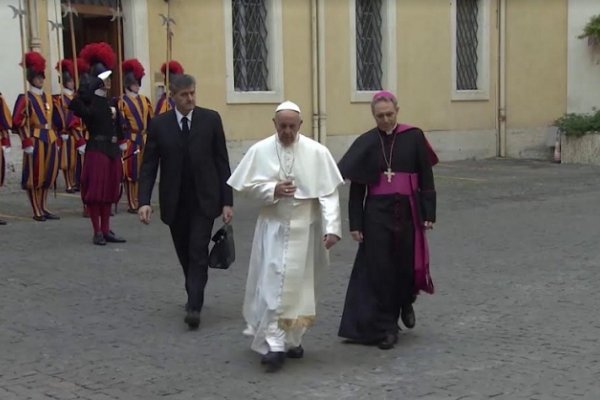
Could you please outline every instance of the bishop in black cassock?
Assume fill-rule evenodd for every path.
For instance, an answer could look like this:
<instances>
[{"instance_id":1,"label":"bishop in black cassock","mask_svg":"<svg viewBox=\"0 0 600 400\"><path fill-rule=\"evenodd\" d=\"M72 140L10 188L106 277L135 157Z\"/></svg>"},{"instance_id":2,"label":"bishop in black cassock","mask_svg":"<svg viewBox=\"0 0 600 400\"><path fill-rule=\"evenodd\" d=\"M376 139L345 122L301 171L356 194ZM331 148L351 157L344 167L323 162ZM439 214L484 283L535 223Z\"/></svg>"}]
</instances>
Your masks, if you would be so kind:
<instances>
[{"instance_id":1,"label":"bishop in black cassock","mask_svg":"<svg viewBox=\"0 0 600 400\"><path fill-rule=\"evenodd\" d=\"M391 349L397 341L399 317L408 328L414 327L415 317L412 305L421 290L433 294L433 285L429 272L428 250L424 231L431 228L436 216L436 196L432 167L438 159L420 129L396 123L398 109L396 97L391 92L383 91L376 94L371 105L377 127L359 136L338 164L342 176L351 181L349 201L349 219L352 236L359 244L348 288L338 336L362 343L378 344L381 349Z\"/></svg>"}]
</instances>

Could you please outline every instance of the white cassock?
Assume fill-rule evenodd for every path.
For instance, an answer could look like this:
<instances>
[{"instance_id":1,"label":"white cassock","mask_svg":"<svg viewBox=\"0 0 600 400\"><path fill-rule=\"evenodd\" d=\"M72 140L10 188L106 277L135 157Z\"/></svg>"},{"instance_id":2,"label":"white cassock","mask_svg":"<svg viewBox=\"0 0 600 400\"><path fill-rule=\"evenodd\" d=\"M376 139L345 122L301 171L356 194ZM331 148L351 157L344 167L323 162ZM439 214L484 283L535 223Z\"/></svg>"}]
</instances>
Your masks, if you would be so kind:
<instances>
[{"instance_id":1,"label":"white cassock","mask_svg":"<svg viewBox=\"0 0 600 400\"><path fill-rule=\"evenodd\" d=\"M272 351L284 351L288 348L299 346L304 333L314 320L316 313L316 286L320 280L320 276L329 263L328 251L324 247L323 238L325 234L335 234L341 238L341 220L338 187L343 181L336 164L328 149L319 143L298 133L294 145L283 147L275 134L257 143L250 148L227 182L235 190L248 193L263 202L256 224L249 266L243 310L243 315L248 326L244 333L254 337L251 348L262 354ZM275 185L285 179L292 180L297 188L294 198L274 198Z\"/></svg>"}]
</instances>

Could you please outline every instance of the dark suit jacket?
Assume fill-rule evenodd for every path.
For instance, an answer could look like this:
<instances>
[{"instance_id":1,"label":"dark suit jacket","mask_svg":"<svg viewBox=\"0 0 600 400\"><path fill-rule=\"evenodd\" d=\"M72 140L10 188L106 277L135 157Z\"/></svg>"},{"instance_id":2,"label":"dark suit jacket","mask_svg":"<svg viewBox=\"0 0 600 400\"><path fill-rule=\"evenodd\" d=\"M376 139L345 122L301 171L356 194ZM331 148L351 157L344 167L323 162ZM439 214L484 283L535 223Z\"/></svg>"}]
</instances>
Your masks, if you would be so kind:
<instances>
[{"instance_id":1,"label":"dark suit jacket","mask_svg":"<svg viewBox=\"0 0 600 400\"><path fill-rule=\"evenodd\" d=\"M139 206L150 205L152 191L160 164L159 198L161 219L166 225L171 225L175 218L179 201L184 152L188 152L197 199L201 212L209 218L215 218L221 214L223 205L233 206L233 192L226 182L231 173L222 122L219 114L215 111L195 106L192 116L191 129L188 140L182 136L174 109L153 118L150 123L139 180Z\"/></svg>"}]
</instances>

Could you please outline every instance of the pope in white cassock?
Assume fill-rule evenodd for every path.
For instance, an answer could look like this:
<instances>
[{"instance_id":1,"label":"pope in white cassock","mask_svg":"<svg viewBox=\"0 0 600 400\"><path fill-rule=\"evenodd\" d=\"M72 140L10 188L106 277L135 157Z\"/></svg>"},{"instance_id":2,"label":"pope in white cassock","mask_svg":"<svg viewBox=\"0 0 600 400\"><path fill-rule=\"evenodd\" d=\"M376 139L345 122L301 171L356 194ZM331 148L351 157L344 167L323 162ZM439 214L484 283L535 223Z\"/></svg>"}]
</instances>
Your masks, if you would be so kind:
<instances>
[{"instance_id":1,"label":"pope in white cassock","mask_svg":"<svg viewBox=\"0 0 600 400\"><path fill-rule=\"evenodd\" d=\"M316 288L322 273L329 263L328 251L341 237L341 222L338 187L343 181L336 164L328 149L324 146L298 132L302 123L299 106L287 100L278 106L273 120L277 133L255 144L249 149L228 181L229 185L237 191L249 193L263 202L256 224L250 260L243 311L247 326L244 334L254 337L251 348L263 355L262 362L270 373L281 368L286 358L300 358L304 355L301 340L307 328L313 323L316 313Z\"/></svg>"}]
</instances>

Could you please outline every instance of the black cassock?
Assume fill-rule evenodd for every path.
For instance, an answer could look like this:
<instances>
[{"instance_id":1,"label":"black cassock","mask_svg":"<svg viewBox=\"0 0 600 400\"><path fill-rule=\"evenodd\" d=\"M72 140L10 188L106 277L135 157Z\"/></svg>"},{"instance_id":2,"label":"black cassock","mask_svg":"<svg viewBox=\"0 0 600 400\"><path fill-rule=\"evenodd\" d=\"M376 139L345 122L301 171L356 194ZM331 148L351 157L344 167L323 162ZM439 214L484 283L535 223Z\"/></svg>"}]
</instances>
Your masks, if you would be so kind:
<instances>
[{"instance_id":1,"label":"black cassock","mask_svg":"<svg viewBox=\"0 0 600 400\"><path fill-rule=\"evenodd\" d=\"M369 195L368 190L369 185L377 183L389 164L393 172L417 173L418 179L419 225L426 221L435 222L436 201L430 148L422 131L417 128L406 127L404 131L388 135L376 128L363 134L355 141L338 164L344 178L351 180L349 203L350 231L363 231L364 239L357 252L347 292L343 314L338 334L342 337L363 342L376 342L382 340L387 333L394 333L399 330L398 323L402 305L413 303L417 295L414 285L414 225L409 196L397 194Z\"/></svg>"}]
</instances>

